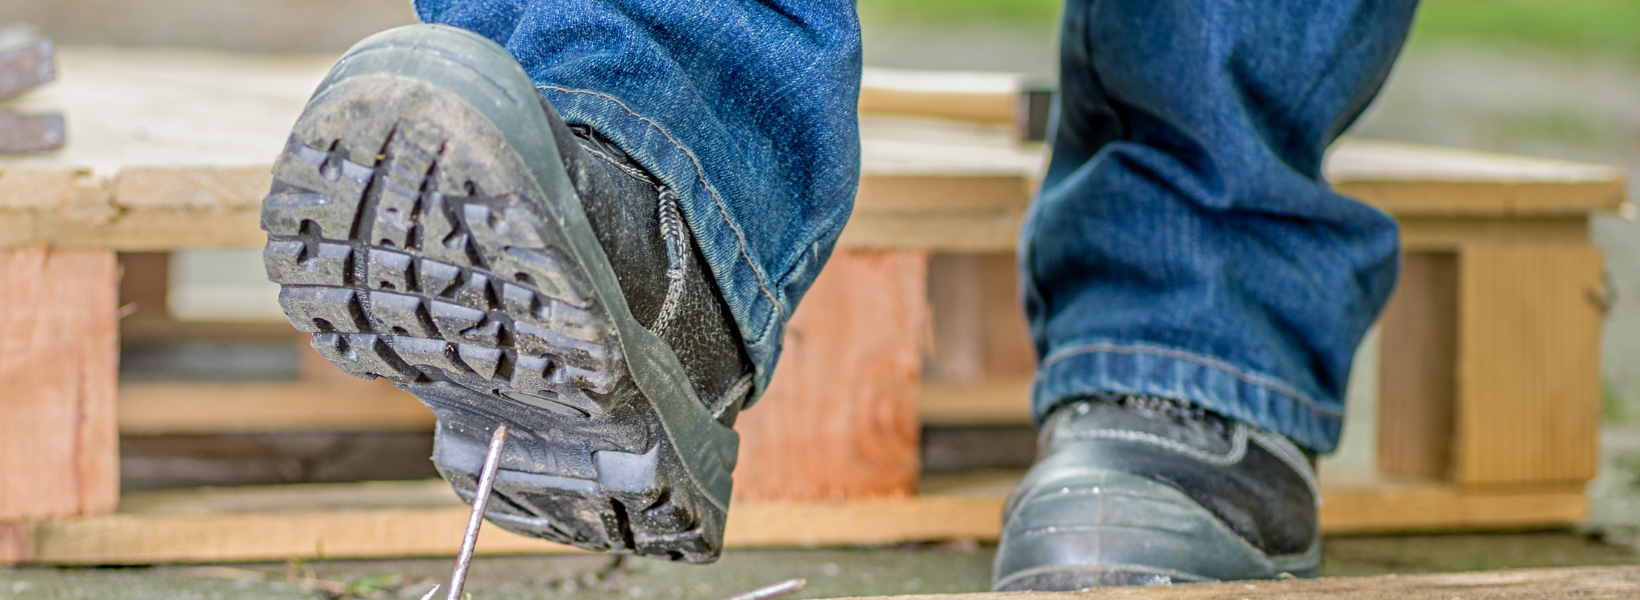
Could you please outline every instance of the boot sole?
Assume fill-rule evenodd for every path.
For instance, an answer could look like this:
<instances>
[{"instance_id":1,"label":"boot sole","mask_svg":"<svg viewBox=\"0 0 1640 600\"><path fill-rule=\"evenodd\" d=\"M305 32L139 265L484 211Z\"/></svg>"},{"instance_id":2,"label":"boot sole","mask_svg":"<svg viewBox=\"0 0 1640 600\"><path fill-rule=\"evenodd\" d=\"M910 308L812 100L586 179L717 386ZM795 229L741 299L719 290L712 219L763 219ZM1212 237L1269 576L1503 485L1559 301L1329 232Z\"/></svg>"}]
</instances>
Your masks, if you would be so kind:
<instances>
[{"instance_id":1,"label":"boot sole","mask_svg":"<svg viewBox=\"0 0 1640 600\"><path fill-rule=\"evenodd\" d=\"M504 452L487 518L506 530L585 548L707 563L719 556L738 437L704 411L670 349L633 319L560 160L538 96L517 63L498 45L461 29L422 25L397 29L366 39L346 54L311 99L274 167L274 184L263 205L262 226L270 236L263 254L270 279L282 285L279 301L294 327L312 333L312 347L343 371L364 379L383 377L422 400L438 416L434 464L462 497L470 502L491 430L504 423L512 432Z\"/></svg>"}]
</instances>

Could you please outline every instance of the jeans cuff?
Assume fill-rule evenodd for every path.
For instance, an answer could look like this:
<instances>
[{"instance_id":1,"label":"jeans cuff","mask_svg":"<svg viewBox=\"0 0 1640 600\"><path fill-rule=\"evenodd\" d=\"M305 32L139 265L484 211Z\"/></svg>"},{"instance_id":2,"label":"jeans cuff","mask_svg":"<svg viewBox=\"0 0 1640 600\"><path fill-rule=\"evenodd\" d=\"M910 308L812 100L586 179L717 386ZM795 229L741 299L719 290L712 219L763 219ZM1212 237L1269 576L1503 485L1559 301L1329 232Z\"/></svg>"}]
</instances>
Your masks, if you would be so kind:
<instances>
[{"instance_id":1,"label":"jeans cuff","mask_svg":"<svg viewBox=\"0 0 1640 600\"><path fill-rule=\"evenodd\" d=\"M766 388L772 376L788 314L783 289L751 261L737 225L730 220L723 200L709 183L699 161L657 122L640 115L616 98L596 92L540 85L536 86L567 122L588 125L604 135L678 194L684 216L711 269L720 290L740 330L742 342L755 369L756 395Z\"/></svg>"},{"instance_id":2,"label":"jeans cuff","mask_svg":"<svg viewBox=\"0 0 1640 600\"><path fill-rule=\"evenodd\" d=\"M1035 379L1032 392L1033 414L1039 423L1061 402L1101 392L1149 395L1187 401L1242 422L1283 435L1298 444L1318 453L1330 452L1336 447L1342 428L1342 402L1317 400L1280 380L1237 367L1226 361L1180 349L1137 343L1089 343L1061 349L1044 360Z\"/></svg>"}]
</instances>

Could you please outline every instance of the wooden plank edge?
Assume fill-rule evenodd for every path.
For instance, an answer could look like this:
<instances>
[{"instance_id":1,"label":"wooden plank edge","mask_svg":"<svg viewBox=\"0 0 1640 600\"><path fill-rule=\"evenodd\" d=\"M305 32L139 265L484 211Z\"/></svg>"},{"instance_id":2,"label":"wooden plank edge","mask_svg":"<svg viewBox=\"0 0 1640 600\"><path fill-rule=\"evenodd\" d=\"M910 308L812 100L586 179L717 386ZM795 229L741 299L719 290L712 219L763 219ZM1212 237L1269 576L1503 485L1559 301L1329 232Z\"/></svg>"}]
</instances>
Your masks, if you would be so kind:
<instances>
[{"instance_id":1,"label":"wooden plank edge","mask_svg":"<svg viewBox=\"0 0 1640 600\"><path fill-rule=\"evenodd\" d=\"M431 411L407 392L359 380L358 385L338 385L310 382L276 383L133 383L119 386L117 415L120 433L134 435L258 433L297 431L431 431L437 421Z\"/></svg>"},{"instance_id":2,"label":"wooden plank edge","mask_svg":"<svg viewBox=\"0 0 1640 600\"><path fill-rule=\"evenodd\" d=\"M187 515L106 515L33 522L21 538L31 547L13 555L13 562L36 564L148 564L152 563L281 560L292 558L353 558L395 556L441 556L456 553L469 510L463 507L442 508ZM791 502L747 503L732 510L725 545L742 548L894 543L950 539L994 539L1003 501L999 498L913 498L840 502ZM510 533L491 524L483 530L476 552L484 555L580 552L574 548Z\"/></svg>"},{"instance_id":3,"label":"wooden plank edge","mask_svg":"<svg viewBox=\"0 0 1640 600\"><path fill-rule=\"evenodd\" d=\"M1029 425L1033 423L1030 398L1031 380L1024 378L991 379L968 383L962 383L925 379L919 397L919 414L924 425L943 426L994 426Z\"/></svg>"},{"instance_id":4,"label":"wooden plank edge","mask_svg":"<svg viewBox=\"0 0 1640 600\"><path fill-rule=\"evenodd\" d=\"M0 169L8 184L0 187L0 248L43 243L67 247L96 247L127 251L214 247L258 247L266 240L258 226L260 198L269 178L267 166L221 167L132 168L108 181L89 181L77 170L30 171ZM1487 216L1508 218L1570 216L1615 210L1624 202L1627 183L1620 170L1589 165L1573 165L1585 170L1609 171L1607 178L1558 181L1494 181L1433 178L1427 175L1345 171L1329 178L1339 192L1361 200L1401 218ZM994 219L1014 220L1027 204L1036 186L1028 172L974 172L970 169L955 169L951 172L916 176L867 173L862 180L857 217L883 211L909 217L949 218L973 211L994 213ZM898 242L892 234L857 243L866 246L926 246L959 236L947 236L929 241ZM1401 145L1425 152L1485 155L1456 149ZM845 231L845 245L855 243ZM1530 161L1528 157L1502 157Z\"/></svg>"},{"instance_id":5,"label":"wooden plank edge","mask_svg":"<svg viewBox=\"0 0 1640 600\"><path fill-rule=\"evenodd\" d=\"M21 533L11 530L12 562L36 564L131 564L404 556L443 556L455 553L467 512L463 507L185 515L140 515L122 514L56 519L32 523ZM996 541L1005 499L999 497L917 496L908 498L823 502L751 502L737 505L731 513L725 545L736 548L892 544L906 542L963 539ZM1321 515L1323 531L1327 534L1523 528L1572 525L1587 515L1587 499L1580 489L1468 490L1431 485L1401 489L1326 490ZM485 528L476 551L487 555L575 552L573 548L512 534L492 525ZM27 548L15 549L21 539Z\"/></svg>"},{"instance_id":6,"label":"wooden plank edge","mask_svg":"<svg viewBox=\"0 0 1640 600\"><path fill-rule=\"evenodd\" d=\"M1307 579L1240 581L1104 588L1071 592L997 592L943 595L906 595L852 598L847 600L1036 600L1063 600L1073 598L1093 600L1206 600L1315 599L1328 598L1366 600L1510 600L1532 598L1588 598L1612 599L1640 597L1640 567L1624 565L1612 567L1581 567L1422 574L1395 574L1364 577L1327 577Z\"/></svg>"},{"instance_id":7,"label":"wooden plank edge","mask_svg":"<svg viewBox=\"0 0 1640 600\"><path fill-rule=\"evenodd\" d=\"M30 523L19 521L0 521L0 567L17 564L29 561L32 557L32 550L34 546L32 537L33 527Z\"/></svg>"},{"instance_id":8,"label":"wooden plank edge","mask_svg":"<svg viewBox=\"0 0 1640 600\"><path fill-rule=\"evenodd\" d=\"M389 388L373 386L361 381L362 386L344 386L313 382L268 382L246 383L184 382L127 383L118 388L117 413L119 432L125 435L173 435L334 431L431 431L436 421L432 412L410 394ZM974 384L926 381L919 396L919 417L924 424L940 426L1031 425L1028 378L975 382Z\"/></svg>"},{"instance_id":9,"label":"wooden plank edge","mask_svg":"<svg viewBox=\"0 0 1640 600\"><path fill-rule=\"evenodd\" d=\"M1434 483L1402 486L1391 484L1368 487L1324 487L1320 516L1323 533L1333 534L1515 529L1570 526L1584 521L1590 512L1587 491L1581 485L1471 488Z\"/></svg>"},{"instance_id":10,"label":"wooden plank edge","mask_svg":"<svg viewBox=\"0 0 1640 600\"><path fill-rule=\"evenodd\" d=\"M863 71L857 109L860 114L910 115L1013 125L1018 121L1020 97L1025 88L1025 76L1013 73L910 70L867 66Z\"/></svg>"},{"instance_id":11,"label":"wooden plank edge","mask_svg":"<svg viewBox=\"0 0 1640 600\"><path fill-rule=\"evenodd\" d=\"M1339 178L1330 180L1337 192L1378 208L1395 216L1468 216L1521 217L1584 215L1591 213L1617 210L1626 199L1627 182L1622 178L1606 181L1556 182L1523 182L1455 181L1406 179L1360 179Z\"/></svg>"},{"instance_id":12,"label":"wooden plank edge","mask_svg":"<svg viewBox=\"0 0 1640 600\"><path fill-rule=\"evenodd\" d=\"M114 221L97 224L73 222L43 213L0 211L0 248L21 247L41 243L62 247L113 249L119 251L161 251L194 248L247 248L263 246L267 237L258 226L259 212L252 210L195 211L185 210L130 210ZM1479 206L1471 208L1423 204L1430 195L1422 192L1419 182L1366 185L1376 191L1361 198L1400 219L1439 219L1447 222L1412 235L1408 245L1431 247L1474 241L1532 240L1548 236L1557 241L1572 241L1580 235L1549 231L1534 223L1519 232L1510 229L1513 222L1560 218L1585 219L1589 213L1615 210L1622 200L1621 184L1536 184L1522 187L1487 184L1452 184L1457 195L1483 197L1496 193L1526 194L1520 188L1535 188L1531 195L1559 199L1587 197L1579 189L1599 187L1598 198L1562 205L1519 206L1503 210ZM925 249L958 252L1013 251L1024 212L1016 199L998 197L994 209L955 211L918 207L894 207L881 211L861 211L850 220L840 239L839 246L861 248ZM1340 192L1354 197L1363 185L1339 185ZM1479 219L1501 223L1468 225L1463 219Z\"/></svg>"}]
</instances>

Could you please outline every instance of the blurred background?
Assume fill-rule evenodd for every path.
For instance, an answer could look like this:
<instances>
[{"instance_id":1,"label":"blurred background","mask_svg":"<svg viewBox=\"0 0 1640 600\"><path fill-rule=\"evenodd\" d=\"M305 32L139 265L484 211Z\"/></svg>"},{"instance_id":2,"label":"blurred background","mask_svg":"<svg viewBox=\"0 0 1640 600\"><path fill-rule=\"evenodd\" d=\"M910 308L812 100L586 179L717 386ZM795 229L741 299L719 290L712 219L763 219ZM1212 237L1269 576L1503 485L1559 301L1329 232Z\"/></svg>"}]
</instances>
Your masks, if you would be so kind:
<instances>
[{"instance_id":1,"label":"blurred background","mask_svg":"<svg viewBox=\"0 0 1640 600\"><path fill-rule=\"evenodd\" d=\"M1629 0L1423 0L1409 43L1379 98L1350 131L1351 135L1616 165L1640 174L1640 3ZM1009 71L1029 74L1047 83L1056 78L1058 17L1062 3L1052 0L860 0L867 65ZM1596 216L1590 223L1592 238L1605 251L1609 285L1615 297L1605 323L1602 353L1606 428L1603 433L1605 465L1593 488L1595 499L1590 528L1612 540L1633 543L1640 528L1640 219L1631 209L1627 214ZM1631 186L1630 199L1633 203L1640 187Z\"/></svg>"},{"instance_id":2,"label":"blurred background","mask_svg":"<svg viewBox=\"0 0 1640 600\"><path fill-rule=\"evenodd\" d=\"M1411 40L1381 96L1350 133L1354 135L1617 165L1640 174L1640 3L1633 0L1425 0ZM1582 531L1329 540L1329 574L1462 569L1557 564L1640 563L1633 550L1640 541L1640 216L1630 212L1592 218L1591 233L1605 254L1613 301L1607 315L1601 364L1605 391L1604 464L1594 487L1594 515ZM0 22L31 22L61 45L188 47L232 52L337 53L369 33L415 21L407 0L7 0L0 4ZM122 473L127 491L197 485L404 479L436 476L427 461L432 442L425 433L314 434L246 436L151 436L122 439ZM125 336L120 377L128 381L179 379L294 380L304 360L290 342L289 326L256 322L256 316L278 315L274 288L263 280L258 251L185 251L156 266L170 292L168 312L183 321L238 320L232 342L149 343L138 331ZM1016 72L1048 85L1056 78L1059 3L1055 0L858 0L868 66ZM1023 457L1028 462L1031 433L1014 432ZM935 432L924 443L963 443Z\"/></svg>"}]
</instances>

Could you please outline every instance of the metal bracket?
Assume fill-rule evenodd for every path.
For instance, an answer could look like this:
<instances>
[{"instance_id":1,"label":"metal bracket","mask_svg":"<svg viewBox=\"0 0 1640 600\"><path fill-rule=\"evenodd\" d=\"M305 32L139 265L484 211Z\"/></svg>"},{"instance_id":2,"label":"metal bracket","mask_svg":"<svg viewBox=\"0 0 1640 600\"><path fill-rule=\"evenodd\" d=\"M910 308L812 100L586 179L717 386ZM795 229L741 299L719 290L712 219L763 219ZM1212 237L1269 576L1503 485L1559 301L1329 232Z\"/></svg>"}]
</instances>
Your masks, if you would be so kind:
<instances>
[{"instance_id":1,"label":"metal bracket","mask_svg":"<svg viewBox=\"0 0 1640 600\"><path fill-rule=\"evenodd\" d=\"M55 80L57 74L53 44L31 27L23 25L0 25L0 102L8 100L44 83ZM0 153L13 153L58 150L66 143L65 121L62 115L22 115L0 107Z\"/></svg>"}]
</instances>

